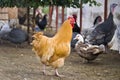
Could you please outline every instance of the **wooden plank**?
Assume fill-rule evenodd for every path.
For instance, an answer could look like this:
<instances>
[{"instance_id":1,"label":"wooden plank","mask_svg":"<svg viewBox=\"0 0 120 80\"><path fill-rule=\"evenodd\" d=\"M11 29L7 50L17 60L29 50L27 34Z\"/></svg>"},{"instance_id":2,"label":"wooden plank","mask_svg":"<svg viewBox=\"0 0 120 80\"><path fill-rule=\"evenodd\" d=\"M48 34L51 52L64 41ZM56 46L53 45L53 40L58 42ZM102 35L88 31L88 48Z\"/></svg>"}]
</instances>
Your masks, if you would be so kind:
<instances>
[{"instance_id":1,"label":"wooden plank","mask_svg":"<svg viewBox=\"0 0 120 80\"><path fill-rule=\"evenodd\" d=\"M8 14L8 12L0 12L0 16L2 14Z\"/></svg>"},{"instance_id":2,"label":"wooden plank","mask_svg":"<svg viewBox=\"0 0 120 80\"><path fill-rule=\"evenodd\" d=\"M0 12L8 12L8 8L0 8Z\"/></svg>"},{"instance_id":3,"label":"wooden plank","mask_svg":"<svg viewBox=\"0 0 120 80\"><path fill-rule=\"evenodd\" d=\"M30 9L31 8L27 7L27 32L29 35L30 31L30 18L29 20L30 15L29 12L30 14ZM28 45L30 43L30 39L28 35Z\"/></svg>"},{"instance_id":4,"label":"wooden plank","mask_svg":"<svg viewBox=\"0 0 120 80\"><path fill-rule=\"evenodd\" d=\"M17 19L18 17L18 8L16 7L12 7L14 8L8 8L8 15L9 19Z\"/></svg>"},{"instance_id":5,"label":"wooden plank","mask_svg":"<svg viewBox=\"0 0 120 80\"><path fill-rule=\"evenodd\" d=\"M1 20L5 21L3 20L9 20L7 19L0 19Z\"/></svg>"},{"instance_id":6,"label":"wooden plank","mask_svg":"<svg viewBox=\"0 0 120 80\"><path fill-rule=\"evenodd\" d=\"M6 21L7 19L8 21L8 8L0 8L0 20Z\"/></svg>"},{"instance_id":7,"label":"wooden plank","mask_svg":"<svg viewBox=\"0 0 120 80\"><path fill-rule=\"evenodd\" d=\"M62 6L62 24L64 21L64 8L66 7Z\"/></svg>"},{"instance_id":8,"label":"wooden plank","mask_svg":"<svg viewBox=\"0 0 120 80\"><path fill-rule=\"evenodd\" d=\"M54 7L55 6L51 5L49 7L49 22L48 26L51 27L52 18Z\"/></svg>"},{"instance_id":9,"label":"wooden plank","mask_svg":"<svg viewBox=\"0 0 120 80\"><path fill-rule=\"evenodd\" d=\"M81 34L82 26L82 0L81 0L80 7L80 32Z\"/></svg>"},{"instance_id":10,"label":"wooden plank","mask_svg":"<svg viewBox=\"0 0 120 80\"><path fill-rule=\"evenodd\" d=\"M8 14L0 14L0 19L3 20L8 20Z\"/></svg>"},{"instance_id":11,"label":"wooden plank","mask_svg":"<svg viewBox=\"0 0 120 80\"><path fill-rule=\"evenodd\" d=\"M58 29L58 6L56 6L56 33Z\"/></svg>"},{"instance_id":12,"label":"wooden plank","mask_svg":"<svg viewBox=\"0 0 120 80\"><path fill-rule=\"evenodd\" d=\"M107 14L108 10L107 5L108 7L108 0L104 0L104 22L107 18Z\"/></svg>"},{"instance_id":13,"label":"wooden plank","mask_svg":"<svg viewBox=\"0 0 120 80\"><path fill-rule=\"evenodd\" d=\"M4 20L13 19L17 19L18 17L17 18L18 14L18 8L16 7L12 7L14 8L0 8L0 20Z\"/></svg>"}]
</instances>

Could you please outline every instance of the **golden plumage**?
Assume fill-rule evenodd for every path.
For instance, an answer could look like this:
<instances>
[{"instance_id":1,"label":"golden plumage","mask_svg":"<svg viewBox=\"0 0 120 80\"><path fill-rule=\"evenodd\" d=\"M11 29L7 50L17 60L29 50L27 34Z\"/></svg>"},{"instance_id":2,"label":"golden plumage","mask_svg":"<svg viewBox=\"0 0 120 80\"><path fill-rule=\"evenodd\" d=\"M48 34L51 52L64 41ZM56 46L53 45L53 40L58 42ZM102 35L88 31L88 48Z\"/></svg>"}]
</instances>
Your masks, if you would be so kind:
<instances>
[{"instance_id":1,"label":"golden plumage","mask_svg":"<svg viewBox=\"0 0 120 80\"><path fill-rule=\"evenodd\" d=\"M63 66L64 65L64 61L67 56L69 56L71 48L70 50L70 44L72 36L72 27L70 22L71 22L70 20L66 20L63 24L59 30L56 34L55 36L51 37L52 38L43 35L43 33L39 32L35 33L33 36L34 39L31 44L33 45L33 51L40 57L41 61L43 64L51 66L56 69ZM56 72L57 76L59 76L58 72L57 74Z\"/></svg>"}]
</instances>

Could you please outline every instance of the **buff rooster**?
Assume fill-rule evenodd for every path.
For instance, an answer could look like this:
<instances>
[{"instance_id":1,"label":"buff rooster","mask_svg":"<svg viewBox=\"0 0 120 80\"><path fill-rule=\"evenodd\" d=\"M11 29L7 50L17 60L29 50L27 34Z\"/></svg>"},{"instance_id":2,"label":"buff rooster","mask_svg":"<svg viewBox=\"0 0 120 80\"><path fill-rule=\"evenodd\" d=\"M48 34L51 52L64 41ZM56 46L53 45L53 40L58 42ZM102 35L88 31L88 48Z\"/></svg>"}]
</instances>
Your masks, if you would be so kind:
<instances>
[{"instance_id":1,"label":"buff rooster","mask_svg":"<svg viewBox=\"0 0 120 80\"><path fill-rule=\"evenodd\" d=\"M56 34L55 36L51 37L44 36L42 32L38 32L33 35L33 39L34 39L31 44L33 47L33 49L32 49L35 53L40 58L42 63L43 63L44 66L43 73L46 74L45 70L46 66L52 66L55 70L55 75L59 77L61 77L61 76L58 72L58 68L63 66L64 64L64 62L66 58L67 57L69 56L71 49L70 44L72 37L72 28L75 26L73 26L75 21L74 18L70 17L62 24L62 25L59 30Z\"/></svg>"}]
</instances>

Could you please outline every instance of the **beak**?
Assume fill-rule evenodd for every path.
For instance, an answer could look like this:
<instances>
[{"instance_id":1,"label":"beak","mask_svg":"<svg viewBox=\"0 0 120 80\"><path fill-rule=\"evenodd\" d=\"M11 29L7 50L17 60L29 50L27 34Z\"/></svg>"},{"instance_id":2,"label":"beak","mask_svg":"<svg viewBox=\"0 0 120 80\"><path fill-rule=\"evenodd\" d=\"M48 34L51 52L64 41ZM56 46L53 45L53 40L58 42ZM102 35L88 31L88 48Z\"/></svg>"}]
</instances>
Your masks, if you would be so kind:
<instances>
[{"instance_id":1,"label":"beak","mask_svg":"<svg viewBox=\"0 0 120 80\"><path fill-rule=\"evenodd\" d=\"M74 38L72 39L74 40L78 40L78 38L76 37Z\"/></svg>"}]
</instances>

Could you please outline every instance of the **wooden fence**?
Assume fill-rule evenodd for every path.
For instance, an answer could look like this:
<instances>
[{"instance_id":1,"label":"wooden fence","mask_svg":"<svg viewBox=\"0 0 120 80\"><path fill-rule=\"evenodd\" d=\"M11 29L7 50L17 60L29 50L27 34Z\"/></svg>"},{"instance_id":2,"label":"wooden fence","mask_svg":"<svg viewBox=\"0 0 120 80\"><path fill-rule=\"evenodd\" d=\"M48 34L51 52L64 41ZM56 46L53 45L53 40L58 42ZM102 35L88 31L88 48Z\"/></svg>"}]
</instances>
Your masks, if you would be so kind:
<instances>
[{"instance_id":1,"label":"wooden fence","mask_svg":"<svg viewBox=\"0 0 120 80\"><path fill-rule=\"evenodd\" d=\"M0 20L7 21L10 19L17 19L18 13L18 8L14 7L12 8L0 8Z\"/></svg>"}]
</instances>

